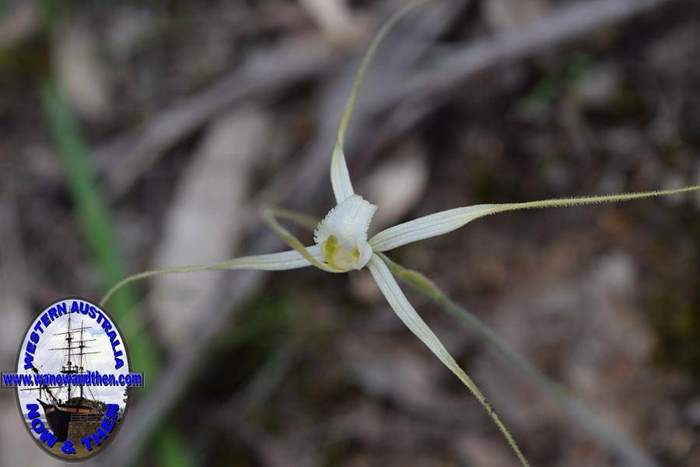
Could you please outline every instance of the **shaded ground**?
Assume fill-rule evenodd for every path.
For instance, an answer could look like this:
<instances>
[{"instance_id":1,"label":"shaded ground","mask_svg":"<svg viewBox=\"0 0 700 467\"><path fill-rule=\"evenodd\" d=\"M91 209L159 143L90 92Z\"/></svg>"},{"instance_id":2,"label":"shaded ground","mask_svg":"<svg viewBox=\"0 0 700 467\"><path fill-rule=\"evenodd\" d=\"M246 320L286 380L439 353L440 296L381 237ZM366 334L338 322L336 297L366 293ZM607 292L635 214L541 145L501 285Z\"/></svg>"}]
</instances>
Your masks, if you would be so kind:
<instances>
[{"instance_id":1,"label":"shaded ground","mask_svg":"<svg viewBox=\"0 0 700 467\"><path fill-rule=\"evenodd\" d=\"M260 247L254 208L261 199L291 206L301 191L284 192L291 183L279 175L315 165L311 149L338 120L351 69L339 63L364 43L386 12L395 9L384 2L356 2L350 16L337 15L332 27L314 15L314 3L210 1L196 5L177 0L150 5L68 2L49 33L42 32L40 12L24 25L20 3L8 5L2 21L24 32L16 36L0 34L0 175L2 259L2 368L11 367L23 328L36 311L59 296L76 294L97 299L103 289L100 270L78 221L60 158L49 136L37 86L50 58L89 143L128 271L228 257ZM700 8L692 1L673 1L642 16L474 76L449 90L449 98L404 130L400 123L413 114L388 111L362 118L348 154L353 178L370 180L362 193L385 209L387 223L462 205L665 188L700 183ZM678 197L620 205L505 214L476 221L457 233L397 250L391 257L427 275L553 379L562 383L606 420L626 432L663 466L700 466L700 361L699 196ZM176 429L195 465L285 466L322 465L515 466L511 453L484 413L447 370L400 324L364 272L341 277L305 270L267 275L211 343L191 385L161 423ZM420 296L409 294L415 306L492 401L535 466L610 466L623 465L481 342ZM125 134L131 151L140 141L132 129L161 117L170 106L213 88L225 74L245 66L246 58L306 38L333 51L315 72L225 107L173 138L142 171L122 163L130 154L111 149ZM525 27L570 2L497 0L458 5L447 20L426 15L403 26L379 63L368 94L387 92L444 54L469 46L471 39ZM194 332L221 284L212 273L140 284L144 307L121 328L154 341L167 366L199 336ZM38 465L31 440L20 430L0 430L1 451L14 447L6 465ZM306 209L321 217L331 204L325 167L305 185L311 196ZM399 45L416 37L418 30L432 44L425 56L412 57ZM0 399L3 421L17 417L13 398L7 393ZM416 62L395 81L383 82L401 60ZM168 463L153 448L140 459L143 466ZM224 276L232 289L244 281L239 274ZM130 180L124 186L114 181L115 173ZM403 108L420 114L421 103Z\"/></svg>"}]
</instances>

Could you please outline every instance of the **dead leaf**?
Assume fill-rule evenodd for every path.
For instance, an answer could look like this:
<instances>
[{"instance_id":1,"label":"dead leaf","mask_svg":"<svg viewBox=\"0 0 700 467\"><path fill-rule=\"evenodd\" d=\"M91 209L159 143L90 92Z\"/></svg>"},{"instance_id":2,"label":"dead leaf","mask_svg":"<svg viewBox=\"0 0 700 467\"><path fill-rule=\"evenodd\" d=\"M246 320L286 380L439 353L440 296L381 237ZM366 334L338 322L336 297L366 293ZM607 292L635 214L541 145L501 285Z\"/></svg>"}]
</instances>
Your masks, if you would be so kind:
<instances>
[{"instance_id":1,"label":"dead leaf","mask_svg":"<svg viewBox=\"0 0 700 467\"><path fill-rule=\"evenodd\" d=\"M108 116L110 108L110 80L104 65L99 58L97 45L98 41L94 31L87 26L77 21L65 25L59 29L54 42L55 47L53 52L56 66L57 78L69 101L79 114L85 118L95 121L105 120Z\"/></svg>"},{"instance_id":2,"label":"dead leaf","mask_svg":"<svg viewBox=\"0 0 700 467\"><path fill-rule=\"evenodd\" d=\"M399 155L378 166L361 184L360 191L369 201L381 207L373 217L372 229L382 229L398 222L411 210L424 195L428 180L428 165L424 154L416 144L410 143L399 148Z\"/></svg>"},{"instance_id":3,"label":"dead leaf","mask_svg":"<svg viewBox=\"0 0 700 467\"><path fill-rule=\"evenodd\" d=\"M263 114L258 110L248 108L234 111L220 118L207 133L193 160L178 188L164 228L164 238L157 252L154 263L155 268L178 265L203 264L220 261L233 256L233 248L242 234L242 221L248 214L246 206L251 171L264 150L269 134L269 123ZM167 343L176 344L184 339L190 326L203 308L216 283L216 272L162 276L156 279L150 301L151 308Z\"/></svg>"},{"instance_id":4,"label":"dead leaf","mask_svg":"<svg viewBox=\"0 0 700 467\"><path fill-rule=\"evenodd\" d=\"M352 44L365 35L366 29L363 21L359 19L353 14L345 0L300 0L302 6L328 37L333 42L343 45Z\"/></svg>"},{"instance_id":5,"label":"dead leaf","mask_svg":"<svg viewBox=\"0 0 700 467\"><path fill-rule=\"evenodd\" d=\"M15 5L0 18L0 47L9 48L22 42L30 37L37 32L40 26L40 18L36 10L36 5L32 2L22 2Z\"/></svg>"},{"instance_id":6,"label":"dead leaf","mask_svg":"<svg viewBox=\"0 0 700 467\"><path fill-rule=\"evenodd\" d=\"M486 22L495 30L507 30L516 29L543 17L549 8L549 4L548 0L490 0L484 3L484 13Z\"/></svg>"}]
</instances>

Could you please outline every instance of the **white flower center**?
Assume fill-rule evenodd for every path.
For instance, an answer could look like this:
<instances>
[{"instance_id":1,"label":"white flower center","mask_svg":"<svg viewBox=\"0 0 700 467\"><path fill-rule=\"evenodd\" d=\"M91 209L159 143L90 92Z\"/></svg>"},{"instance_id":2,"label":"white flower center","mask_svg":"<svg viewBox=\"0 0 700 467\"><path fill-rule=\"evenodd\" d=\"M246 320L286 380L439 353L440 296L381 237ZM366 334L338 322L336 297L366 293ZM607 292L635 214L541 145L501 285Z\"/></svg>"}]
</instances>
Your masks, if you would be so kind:
<instances>
[{"instance_id":1,"label":"white flower center","mask_svg":"<svg viewBox=\"0 0 700 467\"><path fill-rule=\"evenodd\" d=\"M351 195L331 210L319 224L315 232L314 238L316 243L321 246L324 260L329 266L342 271L348 271L354 269L362 269L369 261L372 255L372 250L367 240L367 232L371 221L377 207L365 200L360 195Z\"/></svg>"}]
</instances>

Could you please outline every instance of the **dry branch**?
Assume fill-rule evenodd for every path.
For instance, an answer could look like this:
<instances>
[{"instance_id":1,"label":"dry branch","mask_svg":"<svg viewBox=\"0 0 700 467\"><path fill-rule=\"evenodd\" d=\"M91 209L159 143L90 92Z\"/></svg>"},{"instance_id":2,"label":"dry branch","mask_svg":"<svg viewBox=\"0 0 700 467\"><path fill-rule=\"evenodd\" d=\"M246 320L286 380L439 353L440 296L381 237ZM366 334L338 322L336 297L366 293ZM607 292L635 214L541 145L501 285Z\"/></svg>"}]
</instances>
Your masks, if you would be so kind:
<instances>
[{"instance_id":1,"label":"dry branch","mask_svg":"<svg viewBox=\"0 0 700 467\"><path fill-rule=\"evenodd\" d=\"M105 177L106 186L110 195L119 196L127 191L136 180L155 163L163 153L224 110L246 98L268 96L285 87L316 75L327 69L338 58L329 44L317 37L306 37L285 44L278 49L254 57L204 91L167 108L134 131L98 148L94 154L99 173Z\"/></svg>"},{"instance_id":2,"label":"dry branch","mask_svg":"<svg viewBox=\"0 0 700 467\"><path fill-rule=\"evenodd\" d=\"M618 23L672 1L673 0L597 0L589 1L581 0L571 6L558 9L522 29L508 31L483 39L440 58L432 68L419 74L396 92L389 92L381 103L381 107L390 106L418 95L422 97L447 92L475 75L496 65L524 58L558 46L607 26Z\"/></svg>"}]
</instances>

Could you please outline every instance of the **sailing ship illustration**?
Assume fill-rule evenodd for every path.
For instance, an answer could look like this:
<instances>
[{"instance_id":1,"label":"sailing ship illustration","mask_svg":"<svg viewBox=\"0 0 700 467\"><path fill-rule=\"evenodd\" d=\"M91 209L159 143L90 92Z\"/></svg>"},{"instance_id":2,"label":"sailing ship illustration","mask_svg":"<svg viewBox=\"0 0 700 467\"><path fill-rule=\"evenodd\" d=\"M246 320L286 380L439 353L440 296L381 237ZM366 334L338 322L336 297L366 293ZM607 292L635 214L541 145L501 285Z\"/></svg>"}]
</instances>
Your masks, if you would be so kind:
<instances>
[{"instance_id":1,"label":"sailing ship illustration","mask_svg":"<svg viewBox=\"0 0 700 467\"><path fill-rule=\"evenodd\" d=\"M106 410L106 403L96 400L89 386L68 384L61 386L54 386L42 385L37 388L25 389L39 391L38 401L42 406L46 420L51 430L59 441L65 441L69 439L77 443L82 438L95 431L101 423ZM60 372L64 375L77 375L86 373L85 362L85 355L102 353L98 351L85 351L90 348L87 344L97 339L86 339L84 331L91 326L84 326L82 321L80 327L73 330L70 313L68 317L67 331L53 334L64 336L65 347L52 348L48 350L65 352ZM37 368L33 367L34 374L41 374Z\"/></svg>"}]
</instances>

